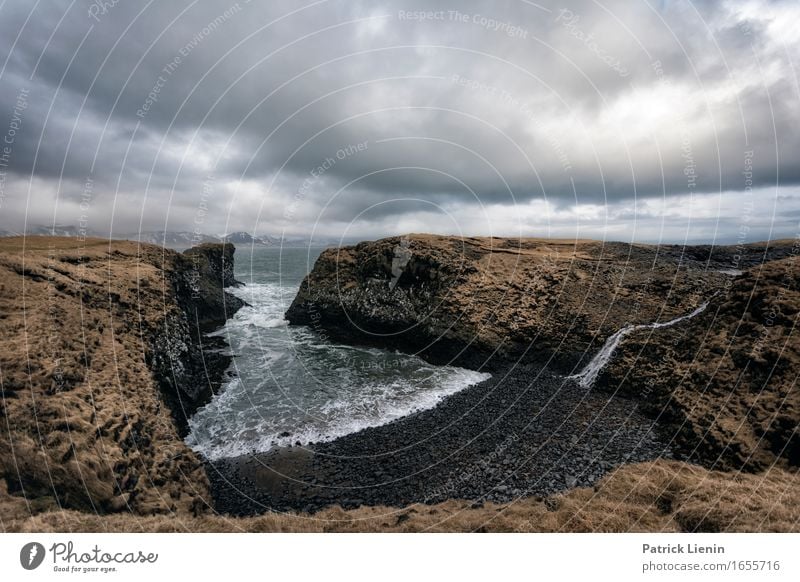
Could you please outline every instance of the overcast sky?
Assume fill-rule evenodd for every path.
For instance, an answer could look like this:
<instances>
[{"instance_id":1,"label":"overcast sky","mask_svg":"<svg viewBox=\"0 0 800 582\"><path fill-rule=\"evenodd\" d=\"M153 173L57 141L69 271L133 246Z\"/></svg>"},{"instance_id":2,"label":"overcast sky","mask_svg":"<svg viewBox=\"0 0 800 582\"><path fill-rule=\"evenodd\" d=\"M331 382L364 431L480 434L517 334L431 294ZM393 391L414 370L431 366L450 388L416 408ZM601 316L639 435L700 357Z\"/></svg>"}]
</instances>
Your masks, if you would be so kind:
<instances>
[{"instance_id":1,"label":"overcast sky","mask_svg":"<svg viewBox=\"0 0 800 582\"><path fill-rule=\"evenodd\" d=\"M212 234L243 230L253 233L370 238L410 232L582 237L611 240L743 242L797 236L800 231L800 62L800 3L757 1L451 1L190 2L7 0L0 5L0 229L20 231L27 225L82 224L99 233L197 229Z\"/></svg>"}]
</instances>

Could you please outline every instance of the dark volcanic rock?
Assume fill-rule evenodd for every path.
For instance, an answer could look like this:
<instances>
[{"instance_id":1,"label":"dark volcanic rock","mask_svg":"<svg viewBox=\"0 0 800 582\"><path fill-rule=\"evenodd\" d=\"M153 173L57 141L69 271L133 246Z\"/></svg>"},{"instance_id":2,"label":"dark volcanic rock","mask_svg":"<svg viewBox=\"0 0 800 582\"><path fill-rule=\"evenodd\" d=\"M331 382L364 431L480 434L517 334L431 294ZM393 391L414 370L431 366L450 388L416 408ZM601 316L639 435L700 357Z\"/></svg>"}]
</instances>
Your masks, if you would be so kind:
<instances>
[{"instance_id":1,"label":"dark volcanic rock","mask_svg":"<svg viewBox=\"0 0 800 582\"><path fill-rule=\"evenodd\" d=\"M207 468L217 511L238 515L258 514L268 509L313 511L335 503L347 508L364 504L402 506L414 503L435 503L449 499L506 502L529 495L544 495L593 484L620 464L671 457L670 449L656 433L652 420L646 419L632 402L584 390L575 383L531 367L519 367L449 397L433 409L417 413L380 427L371 428L307 449L297 447L215 462Z\"/></svg>"},{"instance_id":2,"label":"dark volcanic rock","mask_svg":"<svg viewBox=\"0 0 800 582\"><path fill-rule=\"evenodd\" d=\"M228 287L237 287L243 285L233 276L235 247L229 243L205 243L187 250L183 254L184 260L176 260L176 276L172 281L176 288L177 296L183 310L193 314L195 319L200 325L206 327L220 325L245 304L242 300L224 291Z\"/></svg>"},{"instance_id":3,"label":"dark volcanic rock","mask_svg":"<svg viewBox=\"0 0 800 582\"><path fill-rule=\"evenodd\" d=\"M242 285L233 278L233 257L235 249L230 243L205 243L173 257L173 267L164 273L172 285L174 301L178 308L167 311L162 328L153 332L148 361L171 409L180 434L185 437L188 419L201 406L207 403L221 385L224 373L231 361L231 357L223 353L224 339L217 337L207 337L205 333L221 325L246 303L225 290L226 287Z\"/></svg>"},{"instance_id":4,"label":"dark volcanic rock","mask_svg":"<svg viewBox=\"0 0 800 582\"><path fill-rule=\"evenodd\" d=\"M452 362L472 368L502 367L513 361L537 362L567 373L586 360L609 336L625 325L668 320L688 312L724 283L726 276L718 272L717 266L684 257L673 246L663 252L659 247L590 241L565 241L536 239L460 238L410 234L322 252L285 316L294 325L308 325L342 342L371 344L417 353L434 362Z\"/></svg>"}]
</instances>

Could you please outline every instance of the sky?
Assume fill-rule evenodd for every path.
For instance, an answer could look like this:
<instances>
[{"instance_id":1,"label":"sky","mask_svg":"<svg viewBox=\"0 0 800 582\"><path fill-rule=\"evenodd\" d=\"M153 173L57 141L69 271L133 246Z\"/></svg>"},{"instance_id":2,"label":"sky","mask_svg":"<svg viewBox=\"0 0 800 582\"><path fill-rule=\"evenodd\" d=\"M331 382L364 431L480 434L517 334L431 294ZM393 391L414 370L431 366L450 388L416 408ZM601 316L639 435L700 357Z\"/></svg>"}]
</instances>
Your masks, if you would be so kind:
<instances>
[{"instance_id":1,"label":"sky","mask_svg":"<svg viewBox=\"0 0 800 582\"><path fill-rule=\"evenodd\" d=\"M249 1L5 0L0 11L0 229L19 233L36 225L73 225L104 234L169 231L371 239L410 232L468 235L566 237L624 241L741 243L800 236L800 62L800 3L792 1L465 1Z\"/></svg>"}]
</instances>

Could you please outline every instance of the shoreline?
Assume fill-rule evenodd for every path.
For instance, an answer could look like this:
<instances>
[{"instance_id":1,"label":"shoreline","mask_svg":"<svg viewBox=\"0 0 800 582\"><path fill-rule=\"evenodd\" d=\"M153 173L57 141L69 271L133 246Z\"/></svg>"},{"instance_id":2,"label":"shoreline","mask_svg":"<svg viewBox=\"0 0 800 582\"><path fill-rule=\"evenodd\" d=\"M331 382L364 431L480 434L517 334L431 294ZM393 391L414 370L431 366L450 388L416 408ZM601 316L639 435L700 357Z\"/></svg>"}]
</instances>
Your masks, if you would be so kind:
<instances>
[{"instance_id":1,"label":"shoreline","mask_svg":"<svg viewBox=\"0 0 800 582\"><path fill-rule=\"evenodd\" d=\"M436 407L308 447L296 446L205 462L216 510L236 516L257 515L266 511L301 511L309 514L337 504L345 509L369 506L401 507L463 499L477 507L486 502L509 503L524 497L547 496L594 485L617 467L633 463L673 459L703 461L693 423L676 426L683 413L668 406L666 389L658 393L609 390L608 373L603 370L597 387L584 387L566 376L588 362L607 339L628 325L662 330L658 333L682 338L714 315L710 312L678 330L664 324L698 310L690 299L746 286L747 276L730 277L714 270L731 260L729 247L683 249L680 255L632 246L628 255L613 245L599 248L589 245L554 266L537 240L516 248L487 251L484 240L471 239L466 250L446 238L411 235L413 255L396 288L380 284L387 275L395 238L321 255L286 315L291 324L322 329L332 340L351 345L373 345L415 354L434 364L452 364L493 374L492 378L446 397ZM549 293L546 281L571 281L575 291L594 265L605 274L604 284L590 295L603 318L576 310L574 317L584 327L581 341L565 345L551 341L564 333L553 327L554 336L536 351L522 347L529 337L540 338L538 324L515 327L523 311L513 309L501 320L496 313L472 315L473 327L459 316L473 308L469 295L488 294L486 306L496 306L497 297L482 286L485 277L498 274L486 261L499 258L516 257L507 267L517 274L519 260L534 283L510 287L523 305L534 287L537 291L532 309L542 309L536 301ZM755 246L736 264L748 266L759 258L786 260L788 246ZM618 259L645 268L658 258L658 278L652 283L655 266L643 271L614 269ZM450 315L447 330L429 314L431 301ZM430 318L432 323L419 334L406 333ZM387 326L391 336L366 333ZM610 287L612 278L623 273L627 279ZM609 319L602 306L613 307L620 302ZM655 409L647 394L661 402L661 410ZM433 334L443 335L426 346ZM569 328L561 341L571 339ZM652 284L652 296L643 291Z\"/></svg>"},{"instance_id":2,"label":"shoreline","mask_svg":"<svg viewBox=\"0 0 800 582\"><path fill-rule=\"evenodd\" d=\"M28 310L27 329L34 368L20 368L19 344L9 335L4 356L3 411L14 428L13 441L0 440L0 514L6 531L633 531L796 531L797 492L798 440L795 432L797 403L792 374L800 361L793 326L799 302L793 249L775 248L778 257L732 278L707 311L684 325L631 334L589 392L533 361L550 345L546 342L520 366L491 351L494 377L450 396L431 409L308 448L294 447L209 464L194 453L179 436L167 389L190 401L209 385L206 370L191 364L210 351L204 325L232 315L223 287L233 271L221 245L207 247L194 259L155 246L95 240L78 249L72 240L43 238L21 250L17 239L2 240L5 287L0 289L9 333L22 328L20 298L43 309ZM532 280L581 282L591 256L581 251L571 269L537 270L541 258L530 245L520 258ZM645 322L671 286L656 285L653 297L632 278L619 290L629 306L650 298ZM453 280L440 290L481 297L480 305L495 306L495 290L475 279ZM515 258L503 249L466 258L472 274L492 276L487 260ZM614 330L625 310L615 310L606 333L588 320L578 320L597 343ZM426 270L413 264L402 294L416 300ZM543 304L560 289L533 285L522 289ZM46 442L35 441L29 411L34 396L39 427L46 428ZM200 307L190 300L197 266L203 271ZM618 301L605 287L591 296L593 306ZM624 273L614 261L591 263L608 275ZM514 311L487 324L513 330ZM362 298L368 299L376 284L366 270ZM323 327L338 327L336 312L323 311ZM716 286L717 279L696 271L698 285ZM732 421L745 423L733 438L726 431ZM726 504L713 503L721 489L726 490ZM561 333L557 327L542 327L542 333ZM669 301L670 314L685 307ZM425 247L416 246L416 256L425 259ZM475 368L485 363L474 349ZM366 244L366 252L386 246Z\"/></svg>"},{"instance_id":3,"label":"shoreline","mask_svg":"<svg viewBox=\"0 0 800 582\"><path fill-rule=\"evenodd\" d=\"M34 368L20 368L19 345L9 334L4 355L3 411L14 428L13 441L0 440L0 516L7 531L645 531L796 531L797 525L798 440L795 433L797 402L792 373L800 362L793 325L799 300L793 250L777 247L775 254L790 254L734 276L706 312L684 325L630 334L589 393L535 362L535 352L520 366L491 351L494 378L445 398L437 407L308 448L296 447L212 463L204 461L181 440L165 389L192 400L209 382L193 352L209 353L204 324L232 315L224 289L233 260L221 259L222 245L207 247L194 260L157 246L95 240L80 248L69 239L43 238L28 242L23 255L17 239L2 240L5 287L0 290L9 333L22 328L20 298L29 306L27 329ZM572 269L541 270L533 241L519 258L531 280L580 282L592 264L608 275L626 273L613 260L593 263L586 250L564 258ZM636 277L626 280L628 306L650 299L642 318L648 322L671 285L638 290ZM446 287L463 299L474 293L480 305L495 306L495 289L472 278L451 280ZM502 249L499 254L476 253L465 259L472 275L493 276L488 260L518 258ZM400 282L404 296L417 299L425 271L426 261L411 266L412 279ZM618 328L623 309L612 311L607 333L588 320L578 320L596 343ZM536 284L522 289L539 303L520 307L536 310L561 288ZM192 303L192 266L202 270L202 307ZM48 434L45 442L36 441L29 410L34 396L38 423ZM618 301L605 287L591 296L593 306ZM514 311L487 323L513 331ZM730 390L747 361L747 374L729 405ZM337 327L336 313L323 311L323 327ZM366 270L362 297L368 299L375 286ZM726 431L730 422L747 422L733 439ZM698 271L697 283L715 286L717 279ZM671 300L665 318L686 308ZM559 327L542 326L541 333L560 334ZM427 257L424 245L414 247L419 259ZM720 490L726 491L725 504L714 503ZM484 347L502 335L484 335ZM157 345L147 345L154 334L163 338ZM386 247L367 243L364 252ZM472 351L476 368L485 362ZM540 356L550 344L536 344Z\"/></svg>"},{"instance_id":4,"label":"shoreline","mask_svg":"<svg viewBox=\"0 0 800 582\"><path fill-rule=\"evenodd\" d=\"M345 509L377 505L401 507L418 503L433 504L453 499L466 499L479 506L484 502L509 503L521 497L545 496L580 487L590 487L621 464L675 458L653 421L642 415L634 401L582 389L576 382L530 366L517 366L445 398L436 407L309 447L296 446L205 462L216 511L236 516L249 516L271 511L300 511L312 513L336 504Z\"/></svg>"}]
</instances>

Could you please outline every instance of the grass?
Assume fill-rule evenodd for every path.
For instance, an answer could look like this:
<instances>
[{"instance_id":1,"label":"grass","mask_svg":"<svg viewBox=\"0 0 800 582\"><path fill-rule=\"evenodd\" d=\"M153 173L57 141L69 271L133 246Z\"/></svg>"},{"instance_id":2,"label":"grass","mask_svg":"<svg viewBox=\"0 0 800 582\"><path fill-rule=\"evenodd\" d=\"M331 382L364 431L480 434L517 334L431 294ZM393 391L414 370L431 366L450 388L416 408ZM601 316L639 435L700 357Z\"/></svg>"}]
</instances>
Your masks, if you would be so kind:
<instances>
[{"instance_id":1,"label":"grass","mask_svg":"<svg viewBox=\"0 0 800 582\"><path fill-rule=\"evenodd\" d=\"M27 518L19 505L16 518L7 514L1 521L8 532L444 532L800 532L800 476L780 469L758 474L735 474L709 471L699 467L675 461L659 461L624 466L602 479L594 489L578 489L546 498L527 498L505 505L489 503L479 506L469 501L453 500L430 506L418 504L403 508L365 507L346 511L336 506L311 515L270 513L258 517L238 518L213 514L194 516L185 513L151 516L128 514L98 515L75 511L50 511Z\"/></svg>"}]
</instances>

